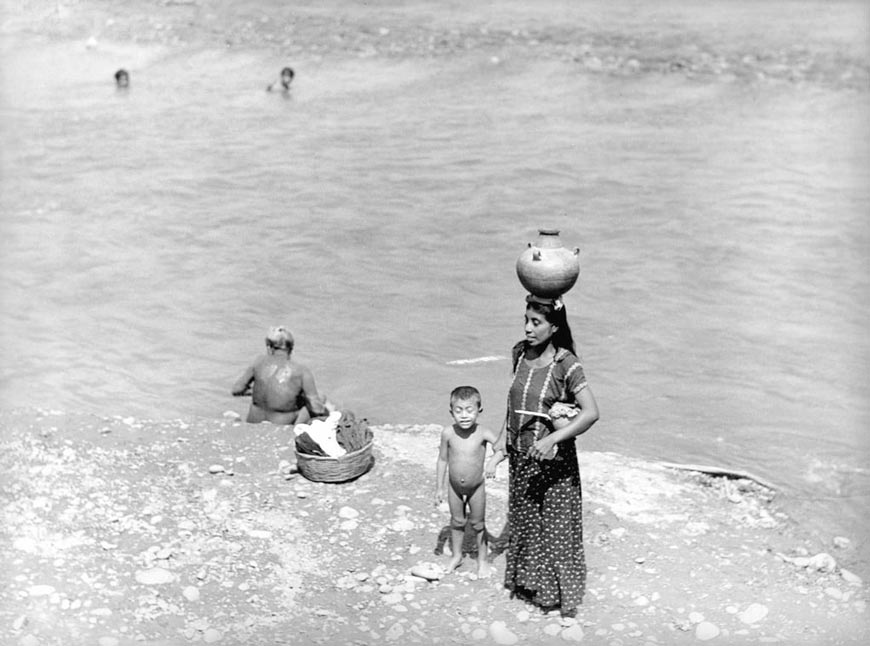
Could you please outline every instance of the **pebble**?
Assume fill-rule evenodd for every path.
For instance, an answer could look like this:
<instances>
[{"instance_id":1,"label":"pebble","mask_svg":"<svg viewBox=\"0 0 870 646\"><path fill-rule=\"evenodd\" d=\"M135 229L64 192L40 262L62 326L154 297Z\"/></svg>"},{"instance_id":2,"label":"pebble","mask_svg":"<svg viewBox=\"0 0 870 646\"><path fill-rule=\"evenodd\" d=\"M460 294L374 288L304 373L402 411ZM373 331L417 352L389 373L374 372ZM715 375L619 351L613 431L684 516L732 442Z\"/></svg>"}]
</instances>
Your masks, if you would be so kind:
<instances>
[{"instance_id":1,"label":"pebble","mask_svg":"<svg viewBox=\"0 0 870 646\"><path fill-rule=\"evenodd\" d=\"M209 467L209 472L213 474L216 474L221 473L225 470L223 466L219 464L214 464Z\"/></svg>"},{"instance_id":2,"label":"pebble","mask_svg":"<svg viewBox=\"0 0 870 646\"><path fill-rule=\"evenodd\" d=\"M739 615L739 620L745 624L753 624L763 619L768 613L768 608L762 604L752 603Z\"/></svg>"},{"instance_id":3,"label":"pebble","mask_svg":"<svg viewBox=\"0 0 870 646\"><path fill-rule=\"evenodd\" d=\"M584 634L582 627L578 624L576 624L565 629L561 633L561 638L566 641L572 641L579 642L583 640Z\"/></svg>"},{"instance_id":4,"label":"pebble","mask_svg":"<svg viewBox=\"0 0 870 646\"><path fill-rule=\"evenodd\" d=\"M862 581L861 577L845 569L841 569L840 573L843 580L852 585L858 586L862 585Z\"/></svg>"},{"instance_id":5,"label":"pebble","mask_svg":"<svg viewBox=\"0 0 870 646\"><path fill-rule=\"evenodd\" d=\"M209 621L204 618L200 618L194 620L190 622L189 627L194 630L203 632L209 628Z\"/></svg>"},{"instance_id":6,"label":"pebble","mask_svg":"<svg viewBox=\"0 0 870 646\"><path fill-rule=\"evenodd\" d=\"M634 599L634 605L641 606L645 606L649 605L650 601L649 600L646 596L641 595Z\"/></svg>"},{"instance_id":7,"label":"pebble","mask_svg":"<svg viewBox=\"0 0 870 646\"><path fill-rule=\"evenodd\" d=\"M385 604L390 604L390 605L399 603L403 600L403 596L401 592L395 591L386 594L381 597Z\"/></svg>"},{"instance_id":8,"label":"pebble","mask_svg":"<svg viewBox=\"0 0 870 646\"><path fill-rule=\"evenodd\" d=\"M839 589L832 587L827 587L824 591L827 595L835 599L840 600L843 598L843 593Z\"/></svg>"},{"instance_id":9,"label":"pebble","mask_svg":"<svg viewBox=\"0 0 870 646\"><path fill-rule=\"evenodd\" d=\"M438 565L424 561L413 566L410 571L411 575L429 581L435 581L441 579L444 574L443 570Z\"/></svg>"},{"instance_id":10,"label":"pebble","mask_svg":"<svg viewBox=\"0 0 870 646\"><path fill-rule=\"evenodd\" d=\"M401 518L391 523L391 530L398 532L403 532L412 530L415 528L415 524L410 520L406 518Z\"/></svg>"},{"instance_id":11,"label":"pebble","mask_svg":"<svg viewBox=\"0 0 870 646\"><path fill-rule=\"evenodd\" d=\"M487 631L482 628L475 628L471 633L472 639L479 641L485 639L487 636Z\"/></svg>"},{"instance_id":12,"label":"pebble","mask_svg":"<svg viewBox=\"0 0 870 646\"><path fill-rule=\"evenodd\" d=\"M562 630L562 628L559 624L555 624L551 623L546 625L542 631L549 636L555 636L559 634Z\"/></svg>"},{"instance_id":13,"label":"pebble","mask_svg":"<svg viewBox=\"0 0 870 646\"><path fill-rule=\"evenodd\" d=\"M194 602L200 600L200 593L198 588L194 586L188 586L183 589L182 594L188 601Z\"/></svg>"},{"instance_id":14,"label":"pebble","mask_svg":"<svg viewBox=\"0 0 870 646\"><path fill-rule=\"evenodd\" d=\"M493 640L498 644L508 646L515 644L519 641L517 636L507 628L505 622L501 621L493 621L489 627L489 633Z\"/></svg>"},{"instance_id":15,"label":"pebble","mask_svg":"<svg viewBox=\"0 0 870 646\"><path fill-rule=\"evenodd\" d=\"M55 592L55 588L50 585L34 585L29 588L28 591L29 596L34 597L46 596L50 595Z\"/></svg>"},{"instance_id":16,"label":"pebble","mask_svg":"<svg viewBox=\"0 0 870 646\"><path fill-rule=\"evenodd\" d=\"M13 547L17 550L35 554L39 548L38 543L33 539L25 537L15 538L13 542Z\"/></svg>"},{"instance_id":17,"label":"pebble","mask_svg":"<svg viewBox=\"0 0 870 646\"><path fill-rule=\"evenodd\" d=\"M354 519L359 516L359 512L353 508L348 506L340 507L338 514L340 518L349 519Z\"/></svg>"},{"instance_id":18,"label":"pebble","mask_svg":"<svg viewBox=\"0 0 870 646\"><path fill-rule=\"evenodd\" d=\"M145 570L140 570L135 573L135 580L140 583L146 585L158 585L170 583L175 581L175 575L171 572L163 568L156 567Z\"/></svg>"},{"instance_id":19,"label":"pebble","mask_svg":"<svg viewBox=\"0 0 870 646\"><path fill-rule=\"evenodd\" d=\"M203 636L203 641L207 643L212 643L220 641L223 637L222 633L218 630L213 628L209 628L204 631Z\"/></svg>"},{"instance_id":20,"label":"pebble","mask_svg":"<svg viewBox=\"0 0 870 646\"><path fill-rule=\"evenodd\" d=\"M402 637L404 633L404 629L401 624L396 623L391 626L387 631L385 636L388 641L393 641L397 640Z\"/></svg>"},{"instance_id":21,"label":"pebble","mask_svg":"<svg viewBox=\"0 0 870 646\"><path fill-rule=\"evenodd\" d=\"M694 624L698 624L705 620L704 615L698 612L691 612L688 616L689 621Z\"/></svg>"},{"instance_id":22,"label":"pebble","mask_svg":"<svg viewBox=\"0 0 870 646\"><path fill-rule=\"evenodd\" d=\"M711 622L703 621L698 623L695 630L695 636L698 640L705 641L715 638L720 634L719 628Z\"/></svg>"},{"instance_id":23,"label":"pebble","mask_svg":"<svg viewBox=\"0 0 870 646\"><path fill-rule=\"evenodd\" d=\"M809 558L806 567L824 572L832 572L837 568L836 560L830 555L826 553L821 553Z\"/></svg>"},{"instance_id":24,"label":"pebble","mask_svg":"<svg viewBox=\"0 0 870 646\"><path fill-rule=\"evenodd\" d=\"M842 536L838 536L833 538L833 544L836 548L840 549L844 549L849 547L851 543L850 539Z\"/></svg>"}]
</instances>

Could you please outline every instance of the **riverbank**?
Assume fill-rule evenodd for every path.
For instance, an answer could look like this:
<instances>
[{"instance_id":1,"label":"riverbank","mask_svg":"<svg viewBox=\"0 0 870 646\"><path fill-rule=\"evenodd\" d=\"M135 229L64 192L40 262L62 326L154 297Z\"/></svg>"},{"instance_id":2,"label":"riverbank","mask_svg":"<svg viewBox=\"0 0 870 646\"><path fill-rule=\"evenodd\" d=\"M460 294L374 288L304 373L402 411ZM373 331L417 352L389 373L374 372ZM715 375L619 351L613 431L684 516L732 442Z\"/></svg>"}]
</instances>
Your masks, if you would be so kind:
<instances>
[{"instance_id":1,"label":"riverbank","mask_svg":"<svg viewBox=\"0 0 870 646\"><path fill-rule=\"evenodd\" d=\"M36 0L5 7L0 33L64 40L78 40L92 49L117 43L165 47L173 51L205 49L272 50L278 59L295 64L317 64L325 59L368 58L436 58L475 53L496 62L512 58L560 61L574 66L578 74L668 75L732 82L776 82L845 87L860 90L870 89L870 72L862 26L849 22L849 11L821 10L817 19L810 19L791 2L665 3L567 3L561 0L533 3L508 0L479 6L441 2L370 2L357 4L337 2L227 2L219 0L152 0L131 6L117 0L60 1ZM806 5L805 13L820 9L814 5ZM746 15L754 17L748 30ZM853 36L843 42L843 33Z\"/></svg>"},{"instance_id":2,"label":"riverbank","mask_svg":"<svg viewBox=\"0 0 870 646\"><path fill-rule=\"evenodd\" d=\"M506 465L488 486L488 526L494 540L493 578L479 581L468 558L458 572L433 583L409 574L413 566L446 560L443 534L449 515L431 503L439 426L375 426L375 465L366 475L345 484L313 483L287 469L294 457L286 432L268 425L250 426L229 411L223 418L156 421L24 410L0 413L3 531L0 552L6 564L0 601L0 643L26 646L218 643L224 644L535 643L679 644L706 641L717 643L851 644L865 642L870 635L866 612L867 586L848 567L854 537L832 537L833 551L803 534L799 522L780 511L775 493L751 480L713 477L610 454L580 451L589 578L587 597L575 624L562 624L558 616L543 616L506 596L501 582L505 558L498 541L506 520Z\"/></svg>"}]
</instances>

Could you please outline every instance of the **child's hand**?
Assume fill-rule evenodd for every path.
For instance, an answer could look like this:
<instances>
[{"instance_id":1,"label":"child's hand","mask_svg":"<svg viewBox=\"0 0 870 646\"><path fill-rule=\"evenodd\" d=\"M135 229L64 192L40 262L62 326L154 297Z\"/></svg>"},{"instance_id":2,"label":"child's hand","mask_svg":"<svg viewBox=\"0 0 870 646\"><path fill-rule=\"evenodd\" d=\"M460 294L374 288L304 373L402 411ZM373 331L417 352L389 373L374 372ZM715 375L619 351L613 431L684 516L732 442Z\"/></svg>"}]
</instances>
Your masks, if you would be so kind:
<instances>
[{"instance_id":1,"label":"child's hand","mask_svg":"<svg viewBox=\"0 0 870 646\"><path fill-rule=\"evenodd\" d=\"M497 470L498 465L500 461L496 461L493 457L485 464L485 476L487 479L491 479L495 478Z\"/></svg>"}]
</instances>

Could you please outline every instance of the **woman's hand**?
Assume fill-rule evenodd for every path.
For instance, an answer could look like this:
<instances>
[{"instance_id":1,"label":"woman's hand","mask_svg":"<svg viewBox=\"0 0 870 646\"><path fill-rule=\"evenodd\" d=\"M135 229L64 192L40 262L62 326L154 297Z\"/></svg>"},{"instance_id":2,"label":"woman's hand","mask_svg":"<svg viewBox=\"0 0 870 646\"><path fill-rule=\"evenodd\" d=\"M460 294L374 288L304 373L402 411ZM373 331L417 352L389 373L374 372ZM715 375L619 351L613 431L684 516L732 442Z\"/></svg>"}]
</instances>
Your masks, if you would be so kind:
<instances>
[{"instance_id":1,"label":"woman's hand","mask_svg":"<svg viewBox=\"0 0 870 646\"><path fill-rule=\"evenodd\" d=\"M548 436L538 440L528 449L528 456L538 460L547 459L552 459L555 455L555 450L556 442Z\"/></svg>"}]
</instances>

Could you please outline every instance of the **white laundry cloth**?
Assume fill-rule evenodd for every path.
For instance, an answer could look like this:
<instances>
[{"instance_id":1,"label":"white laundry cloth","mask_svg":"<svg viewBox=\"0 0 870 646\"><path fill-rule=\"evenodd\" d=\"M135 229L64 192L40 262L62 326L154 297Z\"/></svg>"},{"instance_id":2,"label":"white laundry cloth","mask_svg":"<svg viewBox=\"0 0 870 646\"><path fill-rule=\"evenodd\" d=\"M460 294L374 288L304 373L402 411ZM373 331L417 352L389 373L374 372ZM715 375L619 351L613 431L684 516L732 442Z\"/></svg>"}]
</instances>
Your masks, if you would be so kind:
<instances>
[{"instance_id":1,"label":"white laundry cloth","mask_svg":"<svg viewBox=\"0 0 870 646\"><path fill-rule=\"evenodd\" d=\"M294 431L297 436L305 432L314 440L329 457L338 457L345 454L346 450L338 443L336 437L337 425L340 420L342 415L340 411L334 411L324 420L314 420L309 424L298 424L294 427Z\"/></svg>"}]
</instances>

